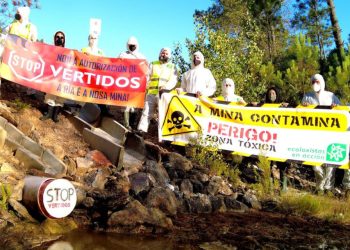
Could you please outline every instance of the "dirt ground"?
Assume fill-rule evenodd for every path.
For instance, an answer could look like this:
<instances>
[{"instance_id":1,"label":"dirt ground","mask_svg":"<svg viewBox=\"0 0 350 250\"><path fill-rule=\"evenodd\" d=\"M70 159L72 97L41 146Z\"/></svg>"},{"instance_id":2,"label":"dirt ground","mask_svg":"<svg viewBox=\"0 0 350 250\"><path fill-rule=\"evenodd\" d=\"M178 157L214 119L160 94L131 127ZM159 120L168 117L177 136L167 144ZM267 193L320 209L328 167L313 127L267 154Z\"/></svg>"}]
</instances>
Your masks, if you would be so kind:
<instances>
[{"instance_id":1,"label":"dirt ground","mask_svg":"<svg viewBox=\"0 0 350 250\"><path fill-rule=\"evenodd\" d=\"M350 226L326 222L310 218L303 218L276 213L257 211L246 213L202 214L198 215L193 214L179 215L173 219L175 230L169 237L173 238L180 245L189 243L195 246L207 242L221 242L230 247L236 247L239 249L350 249ZM82 136L74 127L65 116L59 115L59 122L55 123L51 120L42 121L39 119L45 109L45 105L39 100L30 99L29 97L20 97L22 103L30 103L31 107L16 111L14 101L18 96L11 92L5 93L3 91L1 101L9 106L15 119L18 123L18 127L28 136L40 143L45 147L50 149L59 157L67 156L73 158L84 156L89 149L88 145L82 140ZM0 161L15 161L10 154L5 153L0 157ZM153 134L150 139L156 141Z\"/></svg>"}]
</instances>

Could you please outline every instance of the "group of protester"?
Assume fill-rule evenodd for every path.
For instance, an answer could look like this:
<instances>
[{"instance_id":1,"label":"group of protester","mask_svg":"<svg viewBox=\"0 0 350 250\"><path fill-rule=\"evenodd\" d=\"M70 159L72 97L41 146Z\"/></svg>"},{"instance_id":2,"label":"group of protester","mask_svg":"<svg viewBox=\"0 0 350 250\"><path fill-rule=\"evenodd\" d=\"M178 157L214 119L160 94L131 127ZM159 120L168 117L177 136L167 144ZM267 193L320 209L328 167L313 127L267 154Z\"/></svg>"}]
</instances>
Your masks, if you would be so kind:
<instances>
[{"instance_id":1,"label":"group of protester","mask_svg":"<svg viewBox=\"0 0 350 250\"><path fill-rule=\"evenodd\" d=\"M177 94L184 92L194 94L198 97L203 96L211 97L215 94L217 83L210 70L204 67L204 56L199 50L192 55L191 62L191 69L184 73L181 78L181 86L176 88L179 77L175 64L171 60L171 52L170 48L165 47L160 50L158 60L153 62L149 63L149 70L147 78L147 89L144 106L140 120L136 129L139 134L147 133L150 121L157 108L160 94L163 90L176 90ZM324 105L333 106L341 104L339 99L331 92L325 90L325 82L321 74L316 74L311 77L311 82L313 91L305 94L302 100L302 105ZM33 42L37 41L37 30L35 26L29 22L29 15L30 11L29 7L18 7L15 19L6 29L6 33L16 35ZM316 179L316 189L320 191L332 190L334 186L335 174L335 166L324 164L325 165L313 167ZM242 97L235 94L235 85L233 80L229 78L225 78L222 82L222 95L213 99L230 102L235 102L243 105L247 104ZM64 103L65 99L47 93L45 97L45 102L48 106L48 111L40 120L51 119L56 122L58 121L58 115ZM133 36L128 39L125 52L120 53L119 58L134 59L146 59L144 55L139 52L139 45L137 39ZM98 37L95 33L88 36L88 46L82 49L82 52L89 55L102 56L104 55L103 51L98 47ZM280 103L283 107L287 107L289 103L283 102L277 88L272 87L267 90L264 101L252 104L258 106L264 103ZM135 109L132 107L126 107L124 114L124 124L129 130L135 123ZM54 45L64 47L66 39L63 31L57 31L54 35ZM350 171L345 171L343 182L344 189L350 189ZM286 163L275 163L283 172L287 168ZM98 105L102 112L107 109L106 105Z\"/></svg>"}]
</instances>

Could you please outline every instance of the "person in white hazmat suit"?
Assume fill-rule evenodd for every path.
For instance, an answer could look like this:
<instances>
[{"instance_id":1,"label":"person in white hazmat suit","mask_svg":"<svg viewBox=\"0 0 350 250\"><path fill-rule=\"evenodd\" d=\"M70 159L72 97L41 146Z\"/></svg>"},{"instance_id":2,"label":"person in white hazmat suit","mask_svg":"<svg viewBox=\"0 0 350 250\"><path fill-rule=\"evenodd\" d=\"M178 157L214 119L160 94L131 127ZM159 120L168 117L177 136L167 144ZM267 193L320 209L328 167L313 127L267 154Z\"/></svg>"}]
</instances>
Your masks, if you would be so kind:
<instances>
[{"instance_id":1,"label":"person in white hazmat suit","mask_svg":"<svg viewBox=\"0 0 350 250\"><path fill-rule=\"evenodd\" d=\"M159 55L159 60L155 61L150 64L148 76L147 91L143 112L137 128L138 132L142 134L148 132L149 123L158 106L159 98L159 93L163 90L170 90L175 88L177 81L178 75L176 67L171 61L171 48L161 48Z\"/></svg>"},{"instance_id":2,"label":"person in white hazmat suit","mask_svg":"<svg viewBox=\"0 0 350 250\"><path fill-rule=\"evenodd\" d=\"M311 82L313 87L313 91L305 94L302 100L302 105L306 106L309 105L322 105L335 106L340 104L340 101L337 96L333 93L325 90L325 82L323 76L319 74L316 74L311 77ZM316 180L316 190L321 192L326 191L330 191L334 188L335 176L335 166L328 164L323 165L325 166L314 166L313 169L315 174ZM343 184L344 188L349 189L350 187L350 178L349 171L345 171L343 180Z\"/></svg>"},{"instance_id":3,"label":"person in white hazmat suit","mask_svg":"<svg viewBox=\"0 0 350 250\"><path fill-rule=\"evenodd\" d=\"M247 104L242 97L235 94L235 85L234 81L230 78L225 78L222 82L222 95L215 98L215 100L221 101L234 102L235 102L239 104L245 105Z\"/></svg>"},{"instance_id":4,"label":"person in white hazmat suit","mask_svg":"<svg viewBox=\"0 0 350 250\"><path fill-rule=\"evenodd\" d=\"M181 88L176 89L178 94L181 94L181 92L185 92L194 94L198 97L202 95L207 96L211 96L215 93L216 89L216 82L210 70L204 67L204 58L203 54L199 51L198 51L193 54L191 65L192 63L191 69L184 73L182 77Z\"/></svg>"},{"instance_id":5,"label":"person in white hazmat suit","mask_svg":"<svg viewBox=\"0 0 350 250\"><path fill-rule=\"evenodd\" d=\"M142 59L146 60L145 56L141 53L139 51L139 47L138 40L133 36L131 36L128 40L126 46L127 50L124 52L120 53L119 58L130 59ZM136 123L137 113L134 107L126 107L125 111L124 112L124 126L130 130L135 128L134 124Z\"/></svg>"}]
</instances>

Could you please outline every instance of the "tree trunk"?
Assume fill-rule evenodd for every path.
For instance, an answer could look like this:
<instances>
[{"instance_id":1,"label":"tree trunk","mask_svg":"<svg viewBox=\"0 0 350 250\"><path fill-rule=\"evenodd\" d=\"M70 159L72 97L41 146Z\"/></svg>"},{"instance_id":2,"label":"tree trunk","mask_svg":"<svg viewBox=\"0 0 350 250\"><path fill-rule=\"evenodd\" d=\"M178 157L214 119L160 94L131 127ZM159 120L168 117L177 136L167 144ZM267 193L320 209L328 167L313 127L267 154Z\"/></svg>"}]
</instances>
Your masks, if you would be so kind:
<instances>
[{"instance_id":1,"label":"tree trunk","mask_svg":"<svg viewBox=\"0 0 350 250\"><path fill-rule=\"evenodd\" d=\"M344 58L344 47L343 42L341 36L341 32L336 14L334 2L333 0L327 0L327 2L329 9L329 13L331 21L333 34L335 43L336 45L338 57L341 64Z\"/></svg>"}]
</instances>

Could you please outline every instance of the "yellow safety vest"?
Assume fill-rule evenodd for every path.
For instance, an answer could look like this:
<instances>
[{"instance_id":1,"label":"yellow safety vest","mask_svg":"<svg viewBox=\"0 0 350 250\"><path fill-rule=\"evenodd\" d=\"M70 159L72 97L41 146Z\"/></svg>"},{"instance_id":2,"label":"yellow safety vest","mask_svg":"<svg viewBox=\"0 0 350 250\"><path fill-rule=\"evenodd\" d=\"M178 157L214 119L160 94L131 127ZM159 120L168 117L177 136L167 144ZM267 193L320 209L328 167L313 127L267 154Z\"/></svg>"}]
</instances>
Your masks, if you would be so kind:
<instances>
[{"instance_id":1,"label":"yellow safety vest","mask_svg":"<svg viewBox=\"0 0 350 250\"><path fill-rule=\"evenodd\" d=\"M147 90L147 94L157 95L159 91L159 81L162 80L166 82L170 80L176 66L172 63L168 63L166 66L167 71L164 71L164 68L162 69L160 61L154 61L156 62L152 62L152 74L149 81Z\"/></svg>"},{"instance_id":2,"label":"yellow safety vest","mask_svg":"<svg viewBox=\"0 0 350 250\"><path fill-rule=\"evenodd\" d=\"M18 36L23 38L27 40L30 38L30 33L31 25L29 22L24 28L20 25L22 24L18 21L14 21L11 25L9 30L9 34L17 35Z\"/></svg>"},{"instance_id":3,"label":"yellow safety vest","mask_svg":"<svg viewBox=\"0 0 350 250\"><path fill-rule=\"evenodd\" d=\"M91 48L90 47L86 47L82 49L82 52L89 55L96 55L91 52ZM102 56L104 55L103 51L100 49L98 49L97 54L97 55Z\"/></svg>"}]
</instances>

